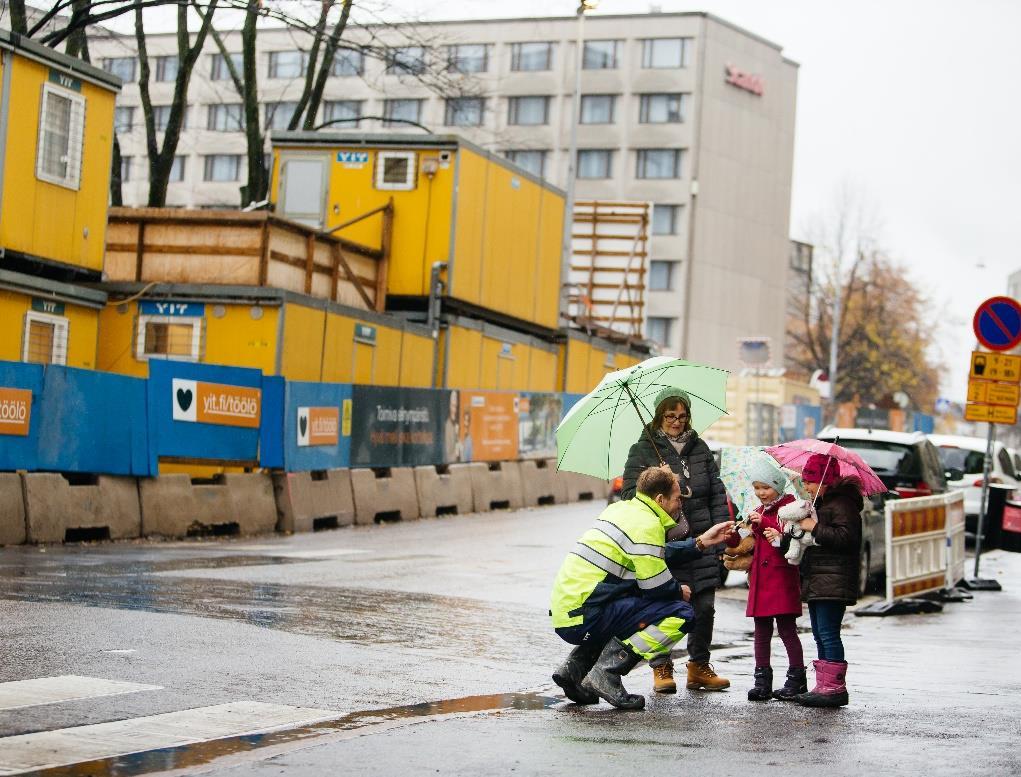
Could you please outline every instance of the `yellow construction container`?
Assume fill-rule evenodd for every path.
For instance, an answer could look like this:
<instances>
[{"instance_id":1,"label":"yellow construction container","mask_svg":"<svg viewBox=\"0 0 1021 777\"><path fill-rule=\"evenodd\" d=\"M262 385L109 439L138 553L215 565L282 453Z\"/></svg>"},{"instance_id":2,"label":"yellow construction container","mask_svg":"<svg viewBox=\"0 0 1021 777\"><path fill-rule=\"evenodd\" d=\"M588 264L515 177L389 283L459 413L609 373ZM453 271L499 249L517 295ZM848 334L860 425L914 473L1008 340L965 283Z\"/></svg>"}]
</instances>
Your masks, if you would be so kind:
<instances>
[{"instance_id":1,"label":"yellow construction container","mask_svg":"<svg viewBox=\"0 0 1021 777\"><path fill-rule=\"evenodd\" d=\"M101 70L9 32L0 30L0 248L8 268L41 263L63 270L62 280L98 279L102 270L114 125L115 100L121 80Z\"/></svg>"},{"instance_id":2,"label":"yellow construction container","mask_svg":"<svg viewBox=\"0 0 1021 777\"><path fill-rule=\"evenodd\" d=\"M159 358L256 368L268 375L280 375L290 380L423 387L431 386L434 358L433 340L426 329L396 317L348 307L320 299L281 290L255 287L231 287L229 291L206 285L153 286L147 289L140 284L106 284L113 302L103 310L100 319L99 369L146 377L149 359ZM130 298L144 289L141 299ZM119 296L131 301L115 303Z\"/></svg>"},{"instance_id":3,"label":"yellow construction container","mask_svg":"<svg viewBox=\"0 0 1021 777\"><path fill-rule=\"evenodd\" d=\"M386 288L389 301L399 303L429 297L433 265L443 263L444 296L465 310L514 325L519 322L552 331L558 326L564 193L503 159L456 136L369 135L348 133L294 132L273 134L271 200L279 216L310 225L370 246L377 237L383 210L392 200L392 232Z\"/></svg>"},{"instance_id":4,"label":"yellow construction container","mask_svg":"<svg viewBox=\"0 0 1021 777\"><path fill-rule=\"evenodd\" d=\"M547 392L559 391L556 346L536 338L472 319L451 317L441 335L440 375L436 385L447 388Z\"/></svg>"},{"instance_id":5,"label":"yellow construction container","mask_svg":"<svg viewBox=\"0 0 1021 777\"><path fill-rule=\"evenodd\" d=\"M592 390L606 373L626 368L643 360L647 355L620 344L616 344L598 337L592 337L573 330L566 330L566 341L560 345L558 353L559 369L558 374L562 376L562 390L568 393L586 393Z\"/></svg>"}]
</instances>

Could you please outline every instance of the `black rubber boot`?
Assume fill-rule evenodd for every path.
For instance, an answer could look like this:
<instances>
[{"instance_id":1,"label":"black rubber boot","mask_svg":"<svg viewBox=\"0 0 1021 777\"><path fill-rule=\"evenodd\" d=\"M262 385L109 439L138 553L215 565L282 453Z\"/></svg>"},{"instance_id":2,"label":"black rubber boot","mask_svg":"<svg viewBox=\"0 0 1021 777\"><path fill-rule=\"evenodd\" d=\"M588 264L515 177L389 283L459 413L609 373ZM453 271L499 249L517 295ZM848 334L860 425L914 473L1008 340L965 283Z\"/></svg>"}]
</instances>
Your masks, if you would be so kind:
<instances>
[{"instance_id":1,"label":"black rubber boot","mask_svg":"<svg viewBox=\"0 0 1021 777\"><path fill-rule=\"evenodd\" d=\"M643 659L615 637L606 644L594 666L581 683L582 690L595 693L613 706L621 709L636 710L644 708L646 699L641 695L629 694L622 685L621 678L626 675Z\"/></svg>"},{"instance_id":2,"label":"black rubber boot","mask_svg":"<svg viewBox=\"0 0 1021 777\"><path fill-rule=\"evenodd\" d=\"M773 676L771 667L755 667L754 674L755 683L753 688L749 690L747 696L749 701L766 701L772 698L772 686Z\"/></svg>"},{"instance_id":3,"label":"black rubber boot","mask_svg":"<svg viewBox=\"0 0 1021 777\"><path fill-rule=\"evenodd\" d=\"M586 644L574 648L563 663L552 675L554 682L563 689L566 697L573 702L580 705L590 705L599 703L599 696L594 692L583 690L580 686L581 682L589 672L598 658L599 653Z\"/></svg>"},{"instance_id":4,"label":"black rubber boot","mask_svg":"<svg viewBox=\"0 0 1021 777\"><path fill-rule=\"evenodd\" d=\"M808 693L806 671L804 667L798 668L792 667L788 669L784 686L773 692L773 697L782 701L793 701L797 695Z\"/></svg>"}]
</instances>

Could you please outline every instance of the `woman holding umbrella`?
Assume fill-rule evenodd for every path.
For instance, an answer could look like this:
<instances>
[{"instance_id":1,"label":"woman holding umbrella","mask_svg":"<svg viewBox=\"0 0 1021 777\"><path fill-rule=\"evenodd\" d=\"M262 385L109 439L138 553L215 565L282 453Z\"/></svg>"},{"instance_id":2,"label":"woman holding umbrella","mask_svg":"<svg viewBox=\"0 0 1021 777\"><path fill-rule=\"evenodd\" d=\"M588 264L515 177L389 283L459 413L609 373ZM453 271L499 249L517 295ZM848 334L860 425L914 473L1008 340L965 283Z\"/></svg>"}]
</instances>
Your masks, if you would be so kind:
<instances>
[{"instance_id":1,"label":"woman holding umbrella","mask_svg":"<svg viewBox=\"0 0 1021 777\"><path fill-rule=\"evenodd\" d=\"M701 534L716 524L730 520L726 491L711 451L691 426L691 399L685 391L672 387L661 390L656 396L654 418L643 429L637 441L631 446L624 469L621 499L634 498L637 478L648 467L665 463L688 484L692 493L682 507L692 535ZM691 603L697 619L688 639L687 688L692 689L721 690L730 686L728 679L718 676L709 662L715 610L715 589L720 585L719 564L715 554L707 554L695 560L671 567L674 577L691 588ZM654 675L654 691L661 693L675 693L676 689L671 658L666 656L652 664Z\"/></svg>"}]
</instances>

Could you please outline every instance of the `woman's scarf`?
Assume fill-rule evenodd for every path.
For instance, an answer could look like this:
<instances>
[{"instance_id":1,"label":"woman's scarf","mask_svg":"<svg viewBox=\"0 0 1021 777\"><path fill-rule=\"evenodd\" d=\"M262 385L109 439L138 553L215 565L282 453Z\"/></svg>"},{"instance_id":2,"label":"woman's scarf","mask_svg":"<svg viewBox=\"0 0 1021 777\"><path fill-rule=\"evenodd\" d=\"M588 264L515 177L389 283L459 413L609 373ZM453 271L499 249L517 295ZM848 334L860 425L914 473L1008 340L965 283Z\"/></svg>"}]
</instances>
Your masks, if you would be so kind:
<instances>
[{"instance_id":1,"label":"woman's scarf","mask_svg":"<svg viewBox=\"0 0 1021 777\"><path fill-rule=\"evenodd\" d=\"M677 436L672 436L668 434L661 429L657 430L657 435L666 439L675 449L679 455L687 443L691 440L694 435L694 431L690 428Z\"/></svg>"}]
</instances>

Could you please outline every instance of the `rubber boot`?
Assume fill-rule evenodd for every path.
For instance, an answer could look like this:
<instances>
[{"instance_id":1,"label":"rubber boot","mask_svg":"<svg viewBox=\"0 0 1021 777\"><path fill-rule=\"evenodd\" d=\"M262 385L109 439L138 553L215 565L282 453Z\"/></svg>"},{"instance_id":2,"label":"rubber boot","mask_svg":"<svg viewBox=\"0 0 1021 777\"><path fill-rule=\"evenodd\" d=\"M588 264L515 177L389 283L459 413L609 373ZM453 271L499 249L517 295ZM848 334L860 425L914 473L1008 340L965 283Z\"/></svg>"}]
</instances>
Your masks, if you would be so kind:
<instances>
[{"instance_id":1,"label":"rubber boot","mask_svg":"<svg viewBox=\"0 0 1021 777\"><path fill-rule=\"evenodd\" d=\"M616 638L612 638L605 646L594 666L581 683L582 690L596 694L615 707L622 709L635 710L645 708L645 698L641 695L629 694L622 685L621 678L627 675L643 658Z\"/></svg>"},{"instance_id":2,"label":"rubber boot","mask_svg":"<svg viewBox=\"0 0 1021 777\"><path fill-rule=\"evenodd\" d=\"M574 648L562 664L553 674L552 678L556 684L562 688L567 698L576 704L583 705L598 704L599 696L593 692L582 690L580 684L597 660L599 653L586 644Z\"/></svg>"},{"instance_id":3,"label":"rubber boot","mask_svg":"<svg viewBox=\"0 0 1021 777\"><path fill-rule=\"evenodd\" d=\"M773 692L773 697L782 701L788 701L795 700L796 696L807 693L808 689L807 686L806 669L803 667L790 667L787 672L786 681L783 687Z\"/></svg>"},{"instance_id":4,"label":"rubber boot","mask_svg":"<svg viewBox=\"0 0 1021 777\"><path fill-rule=\"evenodd\" d=\"M749 701L768 701L772 696L772 687L773 675L771 667L756 667L754 671L754 687L748 691L747 697Z\"/></svg>"},{"instance_id":5,"label":"rubber boot","mask_svg":"<svg viewBox=\"0 0 1021 777\"><path fill-rule=\"evenodd\" d=\"M803 706L814 707L839 707L847 705L849 700L845 683L847 663L842 661L815 660L814 664L816 675L816 687L810 692L796 697L797 702Z\"/></svg>"},{"instance_id":6,"label":"rubber boot","mask_svg":"<svg viewBox=\"0 0 1021 777\"><path fill-rule=\"evenodd\" d=\"M674 668L672 660L668 658L665 662L652 666L654 680L653 687L654 692L664 694L672 694L676 693L677 688L674 676Z\"/></svg>"},{"instance_id":7,"label":"rubber boot","mask_svg":"<svg viewBox=\"0 0 1021 777\"><path fill-rule=\"evenodd\" d=\"M698 662L688 661L687 666L688 673L687 682L687 689L722 690L730 687L730 683L728 679L718 676L709 662Z\"/></svg>"}]
</instances>

